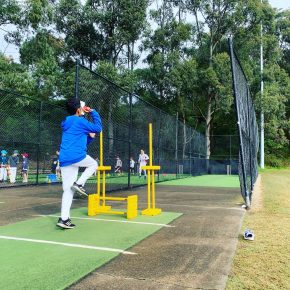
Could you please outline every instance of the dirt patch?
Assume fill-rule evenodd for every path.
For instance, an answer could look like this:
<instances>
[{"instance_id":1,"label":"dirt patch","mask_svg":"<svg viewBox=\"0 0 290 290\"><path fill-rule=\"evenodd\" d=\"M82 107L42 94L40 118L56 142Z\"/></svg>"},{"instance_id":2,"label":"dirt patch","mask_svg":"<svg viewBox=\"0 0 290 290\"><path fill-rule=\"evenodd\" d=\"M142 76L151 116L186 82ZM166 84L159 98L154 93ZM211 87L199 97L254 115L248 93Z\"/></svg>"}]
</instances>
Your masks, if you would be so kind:
<instances>
[{"instance_id":1,"label":"dirt patch","mask_svg":"<svg viewBox=\"0 0 290 290\"><path fill-rule=\"evenodd\" d=\"M263 193L262 178L260 174L259 174L255 184L253 192L252 199L251 211L253 212L257 212L263 209L264 199L263 201L263 196L262 191Z\"/></svg>"}]
</instances>

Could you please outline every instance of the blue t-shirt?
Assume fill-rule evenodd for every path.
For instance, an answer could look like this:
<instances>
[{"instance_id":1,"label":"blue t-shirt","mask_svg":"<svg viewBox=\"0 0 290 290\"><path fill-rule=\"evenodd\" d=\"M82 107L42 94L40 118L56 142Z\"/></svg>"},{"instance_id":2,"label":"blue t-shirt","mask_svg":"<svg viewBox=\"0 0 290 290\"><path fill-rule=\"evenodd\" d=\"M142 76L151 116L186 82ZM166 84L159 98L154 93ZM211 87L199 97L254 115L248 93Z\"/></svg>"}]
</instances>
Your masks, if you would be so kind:
<instances>
[{"instance_id":1,"label":"blue t-shirt","mask_svg":"<svg viewBox=\"0 0 290 290\"><path fill-rule=\"evenodd\" d=\"M18 163L19 163L19 159L18 156L10 156L8 162L11 168L12 167L17 167Z\"/></svg>"},{"instance_id":2,"label":"blue t-shirt","mask_svg":"<svg viewBox=\"0 0 290 290\"><path fill-rule=\"evenodd\" d=\"M24 158L22 164L22 170L26 171L27 169L28 171L29 163L29 159L28 158Z\"/></svg>"},{"instance_id":3,"label":"blue t-shirt","mask_svg":"<svg viewBox=\"0 0 290 290\"><path fill-rule=\"evenodd\" d=\"M3 165L7 165L8 163L8 157L6 156L0 156L0 164Z\"/></svg>"},{"instance_id":4,"label":"blue t-shirt","mask_svg":"<svg viewBox=\"0 0 290 290\"><path fill-rule=\"evenodd\" d=\"M82 117L79 117L75 115L69 116L62 122L62 131L63 129L59 158L60 165L61 167L70 165L78 162L82 160L86 157L87 151L87 145L94 139L89 136L89 133L98 133L102 131L102 125L100 117L98 113L94 110L90 113L93 119L93 123L89 121Z\"/></svg>"}]
</instances>

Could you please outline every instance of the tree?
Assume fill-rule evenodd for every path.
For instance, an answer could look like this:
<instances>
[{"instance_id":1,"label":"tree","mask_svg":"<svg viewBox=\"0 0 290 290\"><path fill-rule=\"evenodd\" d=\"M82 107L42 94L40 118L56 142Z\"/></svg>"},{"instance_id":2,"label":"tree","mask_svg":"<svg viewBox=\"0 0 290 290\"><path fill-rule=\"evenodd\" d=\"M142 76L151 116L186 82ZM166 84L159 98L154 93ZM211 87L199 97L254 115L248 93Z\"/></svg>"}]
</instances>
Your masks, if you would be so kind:
<instances>
[{"instance_id":1,"label":"tree","mask_svg":"<svg viewBox=\"0 0 290 290\"><path fill-rule=\"evenodd\" d=\"M240 28L235 37L236 50L241 61L249 82L253 98L254 98L257 112L263 108L265 115L265 151L266 163L271 161L272 156L280 158L287 155L289 140L289 109L287 109L289 102L289 87L290 83L289 72L287 74L287 51L289 54L289 48L287 48L287 19L283 17L285 13L281 13L272 8L268 3L264 3L259 9L251 9L252 20L247 26ZM263 97L261 100L260 87L260 65L259 61L260 55L260 27L261 19L263 22L263 40L264 56L264 73L263 77L264 83L264 92Z\"/></svg>"},{"instance_id":2,"label":"tree","mask_svg":"<svg viewBox=\"0 0 290 290\"><path fill-rule=\"evenodd\" d=\"M12 59L8 58L0 53L0 89L12 90L22 94L28 95L32 92L35 85L35 82L31 76L28 72L25 66L13 62Z\"/></svg>"},{"instance_id":3,"label":"tree","mask_svg":"<svg viewBox=\"0 0 290 290\"><path fill-rule=\"evenodd\" d=\"M281 12L277 12L275 16L276 32L276 37L279 41L279 45L282 52L281 66L287 71L288 75L290 75L290 33L289 29L290 25L290 11L289 9Z\"/></svg>"},{"instance_id":4,"label":"tree","mask_svg":"<svg viewBox=\"0 0 290 290\"><path fill-rule=\"evenodd\" d=\"M176 66L184 59L186 59L186 42L190 40L192 26L186 23L178 23L173 17L172 8L166 1L158 10L151 12L152 19L156 22L158 26L155 30L148 33L143 45L148 54L146 58L146 62L149 66L149 68L144 70L142 86L144 86L155 98L159 99L161 104L167 104L173 101L176 97L171 82L172 78L170 75Z\"/></svg>"},{"instance_id":5,"label":"tree","mask_svg":"<svg viewBox=\"0 0 290 290\"><path fill-rule=\"evenodd\" d=\"M16 0L1 0L0 5L0 26L10 24L14 24L19 22L19 16L20 8Z\"/></svg>"},{"instance_id":6,"label":"tree","mask_svg":"<svg viewBox=\"0 0 290 290\"><path fill-rule=\"evenodd\" d=\"M204 1L187 1L187 7L195 17L196 21L197 37L199 68L201 72L202 88L201 92L205 99L205 106L204 110L199 112L205 117L205 124L206 148L207 150L205 158L210 159L210 138L212 121L214 116L215 109L214 108L215 104L219 102L216 88L218 84L218 82L213 65L214 56L220 51L220 46L225 37L231 33L235 33L245 18L242 17L241 8L242 1L234 1L226 0L222 1L210 0ZM203 23L199 20L197 16L200 12L202 16Z\"/></svg>"}]
</instances>

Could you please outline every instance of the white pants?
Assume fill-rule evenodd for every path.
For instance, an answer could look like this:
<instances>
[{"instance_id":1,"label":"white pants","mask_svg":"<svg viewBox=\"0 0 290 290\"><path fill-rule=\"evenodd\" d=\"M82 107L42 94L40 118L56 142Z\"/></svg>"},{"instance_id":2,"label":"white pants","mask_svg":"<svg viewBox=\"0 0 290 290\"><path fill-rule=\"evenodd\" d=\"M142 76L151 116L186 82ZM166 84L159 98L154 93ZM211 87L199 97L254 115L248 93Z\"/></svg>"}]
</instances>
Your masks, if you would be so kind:
<instances>
[{"instance_id":1,"label":"white pants","mask_svg":"<svg viewBox=\"0 0 290 290\"><path fill-rule=\"evenodd\" d=\"M17 169L17 167L10 167L10 181L11 183L15 183L16 179Z\"/></svg>"},{"instance_id":2,"label":"white pants","mask_svg":"<svg viewBox=\"0 0 290 290\"><path fill-rule=\"evenodd\" d=\"M71 188L74 182L82 186L86 183L87 179L91 177L97 169L98 165L96 161L88 155L84 159L79 162L73 164L68 166L61 167L62 182L63 190L62 202L61 211L61 216L62 220L67 220L70 216L70 210L72 203L74 191ZM85 171L82 174L77 181L78 176L78 172L80 167L86 167Z\"/></svg>"},{"instance_id":3,"label":"white pants","mask_svg":"<svg viewBox=\"0 0 290 290\"><path fill-rule=\"evenodd\" d=\"M146 170L142 170L142 167L148 165L146 163L142 164L144 163L140 163L139 166L139 174L141 177L142 171L144 172L144 176L146 176Z\"/></svg>"},{"instance_id":4,"label":"white pants","mask_svg":"<svg viewBox=\"0 0 290 290\"><path fill-rule=\"evenodd\" d=\"M0 170L0 180L2 181L6 181L7 179L7 169L5 167L1 167Z\"/></svg>"}]
</instances>

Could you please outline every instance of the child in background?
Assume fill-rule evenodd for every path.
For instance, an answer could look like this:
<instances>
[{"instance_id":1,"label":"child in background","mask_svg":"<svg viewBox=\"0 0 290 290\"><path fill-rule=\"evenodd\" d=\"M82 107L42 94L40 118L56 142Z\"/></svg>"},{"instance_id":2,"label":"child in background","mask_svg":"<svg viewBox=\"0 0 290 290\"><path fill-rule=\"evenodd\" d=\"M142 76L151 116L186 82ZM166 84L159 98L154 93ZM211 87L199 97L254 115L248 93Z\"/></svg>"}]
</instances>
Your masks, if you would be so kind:
<instances>
[{"instance_id":1,"label":"child in background","mask_svg":"<svg viewBox=\"0 0 290 290\"><path fill-rule=\"evenodd\" d=\"M23 183L27 183L28 181L28 172L29 162L28 155L29 157L28 153L22 153L23 160L22 165L22 173Z\"/></svg>"},{"instance_id":2,"label":"child in background","mask_svg":"<svg viewBox=\"0 0 290 290\"><path fill-rule=\"evenodd\" d=\"M16 182L17 168L17 167L19 163L19 156L18 158L19 153L18 150L14 150L12 156L10 156L8 161L10 173L10 183L14 183Z\"/></svg>"},{"instance_id":3,"label":"child in background","mask_svg":"<svg viewBox=\"0 0 290 290\"><path fill-rule=\"evenodd\" d=\"M6 182L7 180L7 173L8 161L7 152L6 150L2 150L1 152L0 161L0 182Z\"/></svg>"},{"instance_id":4,"label":"child in background","mask_svg":"<svg viewBox=\"0 0 290 290\"><path fill-rule=\"evenodd\" d=\"M134 175L135 171L134 169L135 167L135 162L132 156L130 159L130 173Z\"/></svg>"},{"instance_id":5,"label":"child in background","mask_svg":"<svg viewBox=\"0 0 290 290\"><path fill-rule=\"evenodd\" d=\"M59 160L59 152L60 151L56 150L57 161L56 170L57 179L60 180L61 178L61 172Z\"/></svg>"},{"instance_id":6,"label":"child in background","mask_svg":"<svg viewBox=\"0 0 290 290\"><path fill-rule=\"evenodd\" d=\"M61 172L59 164L59 152L60 151L56 150L56 155L53 156L51 167L51 172L56 175L57 179L60 180L61 176Z\"/></svg>"},{"instance_id":7,"label":"child in background","mask_svg":"<svg viewBox=\"0 0 290 290\"><path fill-rule=\"evenodd\" d=\"M119 156L116 157L115 174L116 172L119 176L122 172L122 162Z\"/></svg>"}]
</instances>

